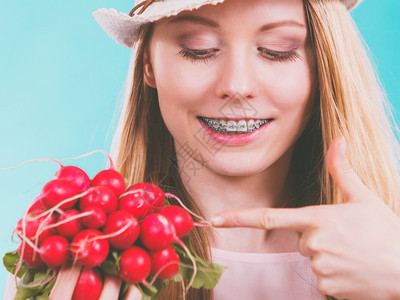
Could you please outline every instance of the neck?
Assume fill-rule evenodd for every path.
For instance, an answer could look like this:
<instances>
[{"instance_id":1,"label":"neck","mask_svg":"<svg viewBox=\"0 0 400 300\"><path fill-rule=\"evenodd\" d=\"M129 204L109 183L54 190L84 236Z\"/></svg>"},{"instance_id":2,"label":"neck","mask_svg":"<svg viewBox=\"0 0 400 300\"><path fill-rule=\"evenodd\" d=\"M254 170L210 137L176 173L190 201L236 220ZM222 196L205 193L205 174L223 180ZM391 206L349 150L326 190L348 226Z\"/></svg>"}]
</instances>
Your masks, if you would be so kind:
<instances>
[{"instance_id":1,"label":"neck","mask_svg":"<svg viewBox=\"0 0 400 300\"><path fill-rule=\"evenodd\" d=\"M202 212L206 219L208 220L215 214L224 210L258 208L263 207L285 207L290 206L292 192L292 176L289 171L292 151L289 151L279 159L279 160L262 172L247 176L227 176L215 173L206 166L198 168L196 174L190 178L186 177L184 172L181 172L181 177L185 187ZM279 236L283 234L287 235L288 231L277 231L268 233L268 241L266 238L266 232L262 230L245 228L225 229L219 229L213 228L211 236L211 243L212 247L241 252L291 252L293 249L293 243L287 243L287 240L283 243L279 241Z\"/></svg>"}]
</instances>

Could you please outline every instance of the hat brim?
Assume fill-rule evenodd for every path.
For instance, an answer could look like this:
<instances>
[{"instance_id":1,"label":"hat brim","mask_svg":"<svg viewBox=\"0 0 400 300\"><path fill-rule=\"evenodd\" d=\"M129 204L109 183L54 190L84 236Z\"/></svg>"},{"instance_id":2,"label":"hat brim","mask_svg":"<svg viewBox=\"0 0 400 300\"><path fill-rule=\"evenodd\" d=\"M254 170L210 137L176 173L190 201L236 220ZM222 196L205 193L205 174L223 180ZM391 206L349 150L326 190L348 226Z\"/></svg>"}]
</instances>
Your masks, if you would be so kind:
<instances>
[{"instance_id":1,"label":"hat brim","mask_svg":"<svg viewBox=\"0 0 400 300\"><path fill-rule=\"evenodd\" d=\"M342 0L343 4L344 3L348 10L350 10L354 8L361 2L363 1L361 0Z\"/></svg>"},{"instance_id":2,"label":"hat brim","mask_svg":"<svg viewBox=\"0 0 400 300\"><path fill-rule=\"evenodd\" d=\"M106 33L116 42L121 45L131 48L134 46L138 38L139 29L141 25L159 20L166 17L174 16L183 11L191 11L205 5L215 5L224 2L224 0L169 0L167 1L153 2L142 14L131 17L125 13L118 13L114 8L108 9L102 8L94 12L93 15L95 19ZM357 6L362 0L341 0L349 10Z\"/></svg>"},{"instance_id":3,"label":"hat brim","mask_svg":"<svg viewBox=\"0 0 400 300\"><path fill-rule=\"evenodd\" d=\"M190 11L205 5L215 5L224 2L224 0L167 0L169 1L153 2L142 14L131 17L125 13L119 13L114 9L110 9L108 10L104 8L98 10L93 13L93 16L105 32L115 41L119 44L128 47L133 47L138 38L138 32L141 25L159 20L163 18L176 15L183 11Z\"/></svg>"}]
</instances>

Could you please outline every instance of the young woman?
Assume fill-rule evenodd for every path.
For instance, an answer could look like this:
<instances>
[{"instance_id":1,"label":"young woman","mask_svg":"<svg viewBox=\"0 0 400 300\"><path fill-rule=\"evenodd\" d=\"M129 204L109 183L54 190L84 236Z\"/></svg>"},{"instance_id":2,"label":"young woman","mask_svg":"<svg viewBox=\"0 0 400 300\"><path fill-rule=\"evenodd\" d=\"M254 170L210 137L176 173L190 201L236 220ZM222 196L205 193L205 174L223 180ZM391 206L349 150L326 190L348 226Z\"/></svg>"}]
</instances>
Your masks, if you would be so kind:
<instances>
[{"instance_id":1,"label":"young woman","mask_svg":"<svg viewBox=\"0 0 400 300\"><path fill-rule=\"evenodd\" d=\"M400 180L398 170L398 144L391 128L392 120L383 95L348 11L360 1L335 0L195 0L181 1L166 0L162 1L140 1L130 17L111 10L99 10L93 15L109 35L119 43L134 49L134 59L127 97L115 141L115 148L118 168L130 183L149 181L174 191L195 212L212 221L213 228L196 228L191 235L192 245L199 255L228 267L214 291L191 289L186 299L323 299L329 296L350 299L400 299L400 255ZM170 284L159 299L180 299L181 286ZM104 287L118 295L118 286L111 283ZM129 299L137 299L132 290Z\"/></svg>"},{"instance_id":2,"label":"young woman","mask_svg":"<svg viewBox=\"0 0 400 300\"><path fill-rule=\"evenodd\" d=\"M173 188L192 210L212 220L214 227L210 230L197 229L192 236L193 245L200 255L228 267L214 291L214 299L319 299L324 295L349 299L400 299L400 237L400 211L398 161L398 143L391 129L391 118L383 95L348 11L358 1L322 0L258 0L194 1L144 1L136 7L132 20L113 11L99 10L94 16L110 36L119 43L135 48L134 70L116 141L118 167L131 183L146 181ZM212 292L192 290L188 299L211 299ZM178 299L179 287L170 286L164 292L162 299Z\"/></svg>"}]
</instances>

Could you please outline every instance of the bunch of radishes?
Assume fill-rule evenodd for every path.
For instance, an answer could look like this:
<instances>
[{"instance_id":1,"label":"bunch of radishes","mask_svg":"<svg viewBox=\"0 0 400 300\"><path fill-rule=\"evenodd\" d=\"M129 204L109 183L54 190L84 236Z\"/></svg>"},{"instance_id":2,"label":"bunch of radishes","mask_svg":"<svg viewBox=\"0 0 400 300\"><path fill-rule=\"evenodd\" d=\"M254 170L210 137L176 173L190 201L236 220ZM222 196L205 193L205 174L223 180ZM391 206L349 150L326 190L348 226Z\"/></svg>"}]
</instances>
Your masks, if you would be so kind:
<instances>
[{"instance_id":1,"label":"bunch of radishes","mask_svg":"<svg viewBox=\"0 0 400 300\"><path fill-rule=\"evenodd\" d=\"M22 219L18 221L15 232L22 239L17 249L22 261L33 268L49 267L56 273L59 268L70 261L84 266L85 272L102 264L113 249L120 254L118 270L119 277L126 282L132 284L142 283L148 285L147 278L168 279L178 274L180 260L172 245L175 241L188 251L181 239L189 233L195 224L187 211L179 206L164 206L166 195L179 200L176 196L164 192L158 187L150 183L138 183L126 188L123 176L115 170L111 161L111 168L101 171L91 180L83 170L75 166L61 166L54 179L45 184L40 194L27 208ZM78 280L73 299L87 299ZM91 290L91 299L96 299L101 295ZM101 276L97 276L97 280L101 282ZM194 270L196 265L192 259Z\"/></svg>"}]
</instances>

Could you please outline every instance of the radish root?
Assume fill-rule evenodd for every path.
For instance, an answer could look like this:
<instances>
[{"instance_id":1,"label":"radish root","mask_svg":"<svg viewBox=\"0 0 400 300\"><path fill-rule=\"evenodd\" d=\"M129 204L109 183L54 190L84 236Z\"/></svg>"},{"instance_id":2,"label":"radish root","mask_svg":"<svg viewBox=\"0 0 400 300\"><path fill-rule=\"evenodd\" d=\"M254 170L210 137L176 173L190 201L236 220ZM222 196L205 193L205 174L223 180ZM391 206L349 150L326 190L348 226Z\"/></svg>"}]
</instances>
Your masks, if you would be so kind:
<instances>
[{"instance_id":1,"label":"radish root","mask_svg":"<svg viewBox=\"0 0 400 300\"><path fill-rule=\"evenodd\" d=\"M183 248L189 257L193 265L193 273L188 285L185 290L187 292L192 285L197 273L197 265L194 258L185 244L179 239L177 239L178 244Z\"/></svg>"},{"instance_id":2,"label":"radish root","mask_svg":"<svg viewBox=\"0 0 400 300\"><path fill-rule=\"evenodd\" d=\"M16 166L13 166L0 169L0 171L2 171L12 169L16 169L21 167L26 164L30 162L45 161L51 161L57 163L60 167L64 167L63 166L58 160L50 158L45 158L41 159L33 159L25 161L20 164Z\"/></svg>"},{"instance_id":3,"label":"radish root","mask_svg":"<svg viewBox=\"0 0 400 300\"><path fill-rule=\"evenodd\" d=\"M149 284L149 285L153 285L156 280L157 279L159 274L166 268L170 265L175 264L180 264L180 263L179 259L178 261L171 261L166 264L155 274L153 278ZM178 273L179 275L179 272Z\"/></svg>"},{"instance_id":4,"label":"radish root","mask_svg":"<svg viewBox=\"0 0 400 300\"><path fill-rule=\"evenodd\" d=\"M165 195L166 197L175 199L183 208L191 214L199 219L206 225L211 226L211 223L202 217L198 215L193 212L183 204L182 200L179 199L176 195L169 193L165 193ZM197 224L201 225L199 223L195 223ZM199 225L195 225L197 226ZM206 227L205 225L204 227Z\"/></svg>"},{"instance_id":5,"label":"radish root","mask_svg":"<svg viewBox=\"0 0 400 300\"><path fill-rule=\"evenodd\" d=\"M49 229L58 227L58 226L69 222L70 221L81 218L94 214L92 211L88 211L88 212L81 213L58 222L44 227L42 231Z\"/></svg>"}]
</instances>

